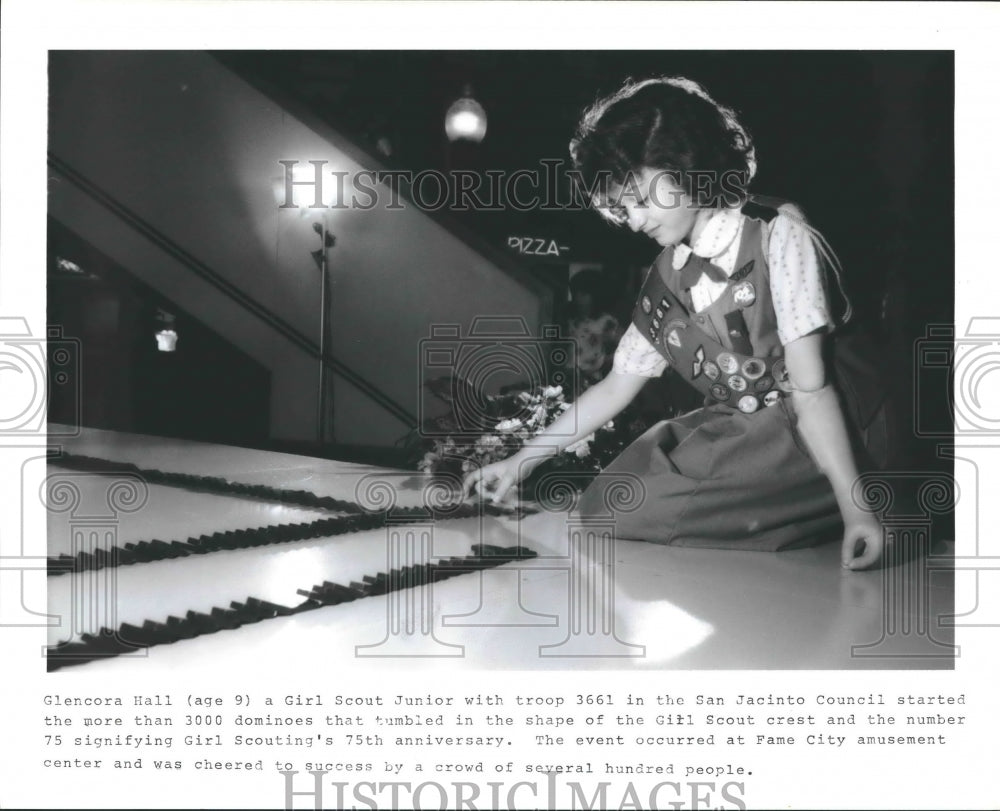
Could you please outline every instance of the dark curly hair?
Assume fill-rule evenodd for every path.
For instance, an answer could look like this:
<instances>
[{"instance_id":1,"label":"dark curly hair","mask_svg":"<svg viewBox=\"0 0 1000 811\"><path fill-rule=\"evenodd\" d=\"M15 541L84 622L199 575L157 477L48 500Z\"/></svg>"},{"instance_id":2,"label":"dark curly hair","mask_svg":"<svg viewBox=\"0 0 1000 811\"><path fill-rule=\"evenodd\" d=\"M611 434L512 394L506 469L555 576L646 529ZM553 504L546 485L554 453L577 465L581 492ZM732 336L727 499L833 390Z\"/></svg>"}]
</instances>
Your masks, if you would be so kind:
<instances>
[{"instance_id":1,"label":"dark curly hair","mask_svg":"<svg viewBox=\"0 0 1000 811\"><path fill-rule=\"evenodd\" d=\"M677 184L700 206L726 205L734 208L745 201L748 186L757 168L752 140L732 110L717 103L697 82L682 77L658 77L639 81L629 80L616 92L599 100L584 112L570 147L578 187L608 219L620 224L624 221L624 211L609 198L609 189L624 187L630 177L647 168L669 172Z\"/></svg>"}]
</instances>

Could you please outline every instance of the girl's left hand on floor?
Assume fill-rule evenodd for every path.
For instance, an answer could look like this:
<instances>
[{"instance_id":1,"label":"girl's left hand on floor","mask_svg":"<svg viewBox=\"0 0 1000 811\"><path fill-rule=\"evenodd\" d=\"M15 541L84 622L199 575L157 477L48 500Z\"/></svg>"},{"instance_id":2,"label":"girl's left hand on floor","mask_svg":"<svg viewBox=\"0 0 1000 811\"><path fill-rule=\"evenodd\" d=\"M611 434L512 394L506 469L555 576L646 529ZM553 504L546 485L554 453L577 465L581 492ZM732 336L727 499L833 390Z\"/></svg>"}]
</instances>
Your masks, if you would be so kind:
<instances>
[{"instance_id":1,"label":"girl's left hand on floor","mask_svg":"<svg viewBox=\"0 0 1000 811\"><path fill-rule=\"evenodd\" d=\"M868 515L846 523L842 545L842 565L846 568L852 570L860 570L869 568L873 565L882 557L885 542L883 526L873 517Z\"/></svg>"}]
</instances>

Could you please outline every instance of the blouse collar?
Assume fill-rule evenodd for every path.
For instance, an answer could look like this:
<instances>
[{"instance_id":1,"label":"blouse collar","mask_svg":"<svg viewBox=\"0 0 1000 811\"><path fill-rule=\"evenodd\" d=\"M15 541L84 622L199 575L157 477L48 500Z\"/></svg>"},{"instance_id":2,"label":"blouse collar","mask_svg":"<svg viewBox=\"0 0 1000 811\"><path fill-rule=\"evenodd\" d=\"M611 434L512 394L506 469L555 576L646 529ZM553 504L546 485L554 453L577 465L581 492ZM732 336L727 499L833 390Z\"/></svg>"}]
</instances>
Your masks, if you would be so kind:
<instances>
[{"instance_id":1,"label":"blouse collar","mask_svg":"<svg viewBox=\"0 0 1000 811\"><path fill-rule=\"evenodd\" d=\"M710 260L724 253L732 244L740 230L741 218L741 209L725 208L715 212L706 223L701 233L692 246L682 243L675 245L672 262L674 270L680 270L687 262L691 254Z\"/></svg>"}]
</instances>

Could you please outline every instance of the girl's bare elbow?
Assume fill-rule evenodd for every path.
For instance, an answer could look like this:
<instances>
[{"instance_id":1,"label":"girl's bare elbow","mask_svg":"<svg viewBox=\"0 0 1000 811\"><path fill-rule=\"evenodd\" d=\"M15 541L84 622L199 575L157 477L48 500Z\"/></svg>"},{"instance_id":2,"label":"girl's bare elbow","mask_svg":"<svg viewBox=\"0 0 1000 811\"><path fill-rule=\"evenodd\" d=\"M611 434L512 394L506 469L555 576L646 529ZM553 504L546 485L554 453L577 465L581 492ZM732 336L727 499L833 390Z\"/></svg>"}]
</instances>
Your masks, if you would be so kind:
<instances>
[{"instance_id":1,"label":"girl's bare elbow","mask_svg":"<svg viewBox=\"0 0 1000 811\"><path fill-rule=\"evenodd\" d=\"M817 391L825 387L827 383L827 379L824 368L821 364L819 367L813 367L796 371L789 370L789 378L792 385L792 390L806 393Z\"/></svg>"}]
</instances>

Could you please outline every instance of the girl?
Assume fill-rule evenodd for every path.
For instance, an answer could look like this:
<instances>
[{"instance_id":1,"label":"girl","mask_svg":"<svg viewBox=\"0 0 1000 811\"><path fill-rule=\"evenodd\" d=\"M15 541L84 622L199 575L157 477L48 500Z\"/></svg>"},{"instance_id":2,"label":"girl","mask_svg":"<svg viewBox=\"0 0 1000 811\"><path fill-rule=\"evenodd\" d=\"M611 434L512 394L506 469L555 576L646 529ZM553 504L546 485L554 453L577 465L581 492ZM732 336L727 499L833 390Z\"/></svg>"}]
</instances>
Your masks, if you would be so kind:
<instances>
[{"instance_id":1,"label":"girl","mask_svg":"<svg viewBox=\"0 0 1000 811\"><path fill-rule=\"evenodd\" d=\"M591 483L578 504L583 516L606 514L607 489L623 477L640 477L644 494L638 510L615 515L617 536L666 544L774 550L813 544L842 525L842 564L854 570L872 565L881 555L884 534L878 521L851 497L866 439L874 452L882 399L877 375L859 356L841 351L835 363L827 345L839 342L824 282L824 266L839 274L832 252L793 205L746 194L756 166L752 142L732 111L716 103L697 82L679 78L656 78L627 84L586 111L570 148L580 183L605 218L648 236L664 248L646 277L629 327L616 350L612 373L586 391L558 422L511 457L468 474L465 493L477 486L499 500L542 461L593 432L618 414L650 379L670 367L706 395L704 408L652 427Z\"/></svg>"}]
</instances>

